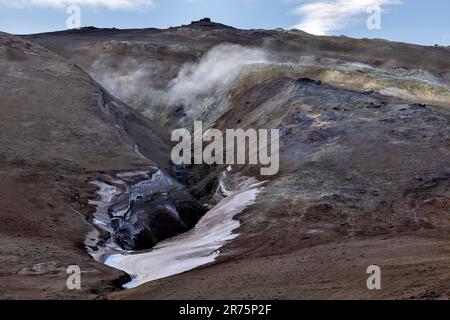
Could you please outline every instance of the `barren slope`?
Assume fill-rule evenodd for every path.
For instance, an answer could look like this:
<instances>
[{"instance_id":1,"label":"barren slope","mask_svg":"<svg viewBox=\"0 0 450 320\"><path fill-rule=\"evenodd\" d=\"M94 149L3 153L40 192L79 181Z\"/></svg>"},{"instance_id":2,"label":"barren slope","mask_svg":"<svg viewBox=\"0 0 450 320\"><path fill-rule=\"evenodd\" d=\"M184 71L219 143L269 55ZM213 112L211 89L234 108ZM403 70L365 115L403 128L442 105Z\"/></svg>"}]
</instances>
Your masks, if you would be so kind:
<instances>
[{"instance_id":1,"label":"barren slope","mask_svg":"<svg viewBox=\"0 0 450 320\"><path fill-rule=\"evenodd\" d=\"M239 237L226 247L218 263L130 290L105 296L119 299L204 298L446 298L450 291L447 266L449 261L450 155L450 53L449 48L425 47L379 40L359 40L342 37L317 37L296 31L240 30L212 23L204 23L165 30L114 30L94 29L28 36L33 40L55 51L79 65L120 97L148 116L169 128L189 124L194 119L204 120L218 128L279 128L281 132L281 170L267 185L255 204L240 215ZM162 99L183 66L195 73L186 63L202 66L203 58L218 45L227 43L264 51L267 55L263 63L244 65L235 79L202 97L202 108L193 110L192 105L175 103ZM205 199L217 184L217 177L225 168L190 168L190 180L195 193ZM372 264L380 265L383 273L383 291L373 292L367 290L365 269ZM258 168L244 166L233 169L247 176L258 176ZM216 65L206 63L206 71L214 73Z\"/></svg>"},{"instance_id":2,"label":"barren slope","mask_svg":"<svg viewBox=\"0 0 450 320\"><path fill-rule=\"evenodd\" d=\"M155 282L130 291L119 293L114 298L249 298L321 298L446 298L449 292L448 272L450 193L450 110L446 107L418 104L372 93L362 93L338 88L317 81L276 77L256 84L245 77L236 87L247 89L231 92L231 107L217 121L215 127L222 129L233 127L250 128L279 128L281 132L281 172L270 181L254 205L239 216L241 225L238 238L228 245L220 263L162 281ZM380 265L383 273L383 290L371 293L366 287L366 268L371 264ZM258 170L250 166L234 168L247 176L258 176Z\"/></svg>"},{"instance_id":3,"label":"barren slope","mask_svg":"<svg viewBox=\"0 0 450 320\"><path fill-rule=\"evenodd\" d=\"M378 91L410 98L421 96L431 102L439 101L443 103L450 100L448 90L434 85L433 81L450 86L450 47L427 47L383 40L355 39L344 37L323 37L315 36L296 30L240 30L212 22L195 22L189 25L166 29L150 29L128 30L88 28L76 30L26 36L30 39L64 56L80 66L115 95L133 107L164 126L177 127L190 124L196 118L190 117L182 121L186 114L191 112L192 106L185 106L167 101L166 93L172 81L187 64L199 62L204 55L216 46L226 44L238 45L260 50L267 54L267 63L285 64L282 70L271 70L278 73L310 73L321 79L351 88ZM217 97L208 91L209 104L221 104L223 92ZM214 56L217 67L227 58L226 54ZM236 56L236 64L247 56L249 52L242 52ZM201 78L190 79L204 86ZM206 66L214 73L214 64Z\"/></svg>"},{"instance_id":4,"label":"barren slope","mask_svg":"<svg viewBox=\"0 0 450 320\"><path fill-rule=\"evenodd\" d=\"M0 190L2 197L0 204L1 224L0 228L1 246L0 286L2 298L71 298L94 299L99 294L117 289L124 274L94 262L85 252L84 239L91 226L85 222L93 208L87 205L87 200L95 196L95 187L87 185L89 181L99 177L104 172L123 170L132 170L147 167L151 164L134 153L135 144L140 145L141 151L163 168L167 168L169 150L166 133L151 122L113 98L78 67L67 63L60 57L40 46L11 35L0 33L0 169L1 173ZM79 265L83 271L81 291L69 291L66 287L66 270L69 265Z\"/></svg>"}]
</instances>

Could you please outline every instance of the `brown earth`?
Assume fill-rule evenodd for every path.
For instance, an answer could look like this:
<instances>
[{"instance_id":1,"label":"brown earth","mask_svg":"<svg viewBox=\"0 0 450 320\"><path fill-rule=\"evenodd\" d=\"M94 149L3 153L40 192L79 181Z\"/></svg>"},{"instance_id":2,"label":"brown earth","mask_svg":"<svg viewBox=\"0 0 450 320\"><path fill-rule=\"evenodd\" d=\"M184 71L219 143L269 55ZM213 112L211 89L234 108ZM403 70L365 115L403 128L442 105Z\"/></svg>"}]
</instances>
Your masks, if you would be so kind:
<instances>
[{"instance_id":1,"label":"brown earth","mask_svg":"<svg viewBox=\"0 0 450 320\"><path fill-rule=\"evenodd\" d=\"M2 121L0 159L3 178L0 187L6 200L1 202L3 248L2 293L9 298L210 299L410 299L447 298L450 292L448 264L450 232L450 116L448 94L450 79L450 48L424 47L381 40L353 39L342 37L317 37L295 31L240 30L216 24L186 26L164 30L110 30L90 28L84 30L27 36L24 41L3 34L1 39L0 70L2 86L0 90L1 114L11 117ZM118 76L127 74L122 61L132 57L137 65L158 63L158 68L147 75L148 85L163 90L186 62L194 62L214 46L222 43L232 43L262 48L277 53L277 62L290 62L303 56L315 56L315 64L307 68L288 67L276 63L241 74L226 95L225 109L211 109L217 128L279 128L281 132L281 170L268 184L256 203L239 215L239 237L226 246L218 262L186 273L143 285L135 289L113 293L122 274L93 262L80 246L89 227L71 208L83 213L92 212L85 202L96 191L85 182L109 171L135 169L147 165L132 152L137 142L145 155L167 170L169 152L163 131L110 96L74 63L100 79L112 68ZM152 95L112 91L140 111L151 113L161 123L176 123L180 115L171 112L176 106L153 106ZM66 291L64 266L77 263L86 271L83 292ZM214 168L190 168L195 180L192 187L205 197L203 186L214 184ZM382 269L382 291L368 291L366 268L374 263ZM403 74L425 70L436 77L438 84ZM258 168L246 166L234 169L248 176L258 176ZM101 112L110 100L114 101L113 110L121 110L116 117ZM349 68L347 62L365 63L375 69ZM401 95L382 94L387 89L403 90ZM39 263L47 263L39 268L29 269ZM92 63L101 57L101 65ZM143 123L138 132L135 123ZM109 97L99 102L98 96ZM161 151L155 155L154 145Z\"/></svg>"},{"instance_id":2,"label":"brown earth","mask_svg":"<svg viewBox=\"0 0 450 320\"><path fill-rule=\"evenodd\" d=\"M1 297L7 299L96 299L99 294L117 290L126 275L95 262L85 253L84 242L87 233L92 227L87 223L88 215L95 209L87 205L87 200L95 197L95 188L87 183L92 180L101 177L102 173L120 170L135 170L150 165L134 153L134 144L140 143L143 153L147 155L151 144L151 154L156 163L166 169L169 165L166 156L169 149L165 132L152 123L110 96L85 73L75 66L67 63L60 57L33 43L2 33L0 37L0 44L3 54L0 58L0 112L1 116L0 151L0 190L2 197L0 204L0 219L1 255L0 278ZM66 286L66 270L69 265L79 265L83 271L82 291L69 291Z\"/></svg>"},{"instance_id":3,"label":"brown earth","mask_svg":"<svg viewBox=\"0 0 450 320\"><path fill-rule=\"evenodd\" d=\"M219 263L166 279L153 282L138 288L109 295L109 299L234 299L262 299L266 300L319 299L448 299L450 294L449 250L448 241L425 236L386 236L319 244L311 243L311 247L296 250L280 255L269 246L264 249L267 256L257 258L245 254L229 259L225 258ZM368 276L365 271L372 263L382 268L381 290L372 291L367 289L366 283ZM293 241L294 246L299 244Z\"/></svg>"}]
</instances>

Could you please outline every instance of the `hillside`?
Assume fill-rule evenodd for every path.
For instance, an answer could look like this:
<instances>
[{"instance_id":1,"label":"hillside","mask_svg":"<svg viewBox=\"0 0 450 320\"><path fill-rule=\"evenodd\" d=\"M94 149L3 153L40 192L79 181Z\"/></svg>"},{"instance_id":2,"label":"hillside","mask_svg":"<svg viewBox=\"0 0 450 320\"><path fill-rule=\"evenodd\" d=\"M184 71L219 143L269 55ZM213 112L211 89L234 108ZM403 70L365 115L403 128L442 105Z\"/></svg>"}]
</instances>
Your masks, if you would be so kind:
<instances>
[{"instance_id":1,"label":"hillside","mask_svg":"<svg viewBox=\"0 0 450 320\"><path fill-rule=\"evenodd\" d=\"M450 48L428 47L378 40L315 36L294 30L241 30L207 21L164 30L156 29L128 30L86 28L79 30L15 37L2 34L0 57L2 113L11 118L2 122L2 164L6 178L0 188L10 195L4 209L6 242L10 244L8 255L16 258L4 272L12 275L20 261L25 266L38 261L20 259L14 254L18 233L27 257L36 239L47 237L40 254L57 263L71 259L93 270L93 281L101 281L101 289L94 289L100 297L114 299L218 299L447 298L450 291L448 276L450 225L448 221L450 200ZM88 227L79 216L64 208L70 205L80 212L90 211L81 206L96 191L85 182L98 179L98 174L140 169L149 164L133 151L136 143L145 156L170 175L168 132L174 128L191 127L194 120L202 120L206 126L223 130L231 128L280 129L280 172L272 177L260 177L258 167L247 165L233 166L231 175L267 181L254 203L237 215L240 225L234 238L223 247L217 260L194 270L148 283L129 290L114 292L110 282L121 274L90 260L79 246ZM189 190L204 206L217 205L217 190L221 190L226 166L204 166L187 167ZM374 263L383 269L383 291L368 291L366 268ZM45 273L44 279L30 276L29 280L46 282L57 275ZM27 200L18 204L24 187L28 187ZM68 256L59 258L61 246ZM27 225L27 235L18 225Z\"/></svg>"},{"instance_id":2,"label":"hillside","mask_svg":"<svg viewBox=\"0 0 450 320\"><path fill-rule=\"evenodd\" d=\"M125 275L95 262L87 255L84 246L84 239L92 227L87 222L94 207L88 205L88 200L95 197L95 187L87 183L100 177L105 173L123 170L135 170L157 164L163 168L169 168L169 152L168 133L114 98L77 66L66 62L63 58L38 45L14 36L0 33L0 101L1 124L0 147L0 189L3 195L0 203L2 248L1 253L4 262L0 268L3 298L73 298L92 299L103 293L118 289L120 281ZM67 265L78 265L85 271L82 291L70 291L66 289ZM143 153L150 155L154 162L145 161L133 151L136 144L140 145Z\"/></svg>"}]
</instances>

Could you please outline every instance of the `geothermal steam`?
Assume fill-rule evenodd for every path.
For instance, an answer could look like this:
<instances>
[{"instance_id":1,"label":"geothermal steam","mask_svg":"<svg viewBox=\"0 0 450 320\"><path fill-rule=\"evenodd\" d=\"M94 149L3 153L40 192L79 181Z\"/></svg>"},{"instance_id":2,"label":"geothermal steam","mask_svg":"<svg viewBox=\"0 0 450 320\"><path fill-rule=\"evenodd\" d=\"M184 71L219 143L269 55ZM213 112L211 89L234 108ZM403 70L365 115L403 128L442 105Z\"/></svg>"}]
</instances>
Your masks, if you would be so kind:
<instances>
[{"instance_id":1,"label":"geothermal steam","mask_svg":"<svg viewBox=\"0 0 450 320\"><path fill-rule=\"evenodd\" d=\"M132 106L136 105L137 101L145 101L146 110L140 110L150 118L157 120L163 110L171 110L181 105L191 120L195 120L200 113L205 110L214 98L226 92L238 76L244 66L268 62L268 54L261 49L251 48L233 44L221 44L211 49L198 61L194 63L187 63L181 67L176 77L170 81L165 87L156 86L153 79L157 79L163 75L163 68L155 63L150 64L140 63L135 60L127 60L120 63L112 63L108 57L97 60L93 65L95 79L116 96Z\"/></svg>"},{"instance_id":2,"label":"geothermal steam","mask_svg":"<svg viewBox=\"0 0 450 320\"><path fill-rule=\"evenodd\" d=\"M169 84L168 97L168 102L170 105L181 104L185 106L195 107L202 104L203 100L213 96L224 88L229 87L239 74L243 66L251 64L268 62L267 56L265 52L259 49L252 48L248 48L238 45L223 44L213 48L197 63L184 65L181 69L177 77Z\"/></svg>"}]
</instances>

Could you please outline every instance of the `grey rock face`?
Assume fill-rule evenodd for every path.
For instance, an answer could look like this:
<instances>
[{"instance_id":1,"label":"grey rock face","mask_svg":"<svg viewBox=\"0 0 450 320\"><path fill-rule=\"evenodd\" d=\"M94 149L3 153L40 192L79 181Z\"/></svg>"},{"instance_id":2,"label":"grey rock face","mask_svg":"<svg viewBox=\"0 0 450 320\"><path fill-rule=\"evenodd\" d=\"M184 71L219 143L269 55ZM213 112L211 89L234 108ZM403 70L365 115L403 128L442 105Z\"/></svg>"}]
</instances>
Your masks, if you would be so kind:
<instances>
[{"instance_id":1,"label":"grey rock face","mask_svg":"<svg viewBox=\"0 0 450 320\"><path fill-rule=\"evenodd\" d=\"M126 250L143 250L151 248L159 242L187 231L193 227L207 211L190 195L188 191L169 177L165 176L160 170L151 177L138 182L131 186L129 194L118 203L109 209L109 213L116 243Z\"/></svg>"}]
</instances>

